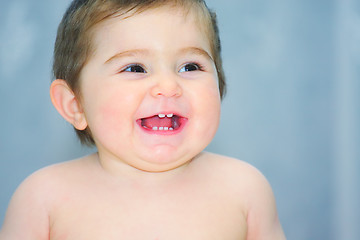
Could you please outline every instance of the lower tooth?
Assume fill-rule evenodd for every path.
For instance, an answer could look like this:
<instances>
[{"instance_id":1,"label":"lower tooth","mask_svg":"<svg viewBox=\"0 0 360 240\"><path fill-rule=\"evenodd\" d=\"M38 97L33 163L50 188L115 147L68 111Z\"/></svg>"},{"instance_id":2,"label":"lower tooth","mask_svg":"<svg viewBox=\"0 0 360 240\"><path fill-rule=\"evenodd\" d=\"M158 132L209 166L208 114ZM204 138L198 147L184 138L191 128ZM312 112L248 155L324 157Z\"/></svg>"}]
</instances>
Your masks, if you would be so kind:
<instances>
[{"instance_id":1,"label":"lower tooth","mask_svg":"<svg viewBox=\"0 0 360 240\"><path fill-rule=\"evenodd\" d=\"M175 129L172 127L152 127L153 132L154 131L159 131L157 130L162 131L164 130L165 131L172 131ZM146 128L148 127L143 127Z\"/></svg>"}]
</instances>

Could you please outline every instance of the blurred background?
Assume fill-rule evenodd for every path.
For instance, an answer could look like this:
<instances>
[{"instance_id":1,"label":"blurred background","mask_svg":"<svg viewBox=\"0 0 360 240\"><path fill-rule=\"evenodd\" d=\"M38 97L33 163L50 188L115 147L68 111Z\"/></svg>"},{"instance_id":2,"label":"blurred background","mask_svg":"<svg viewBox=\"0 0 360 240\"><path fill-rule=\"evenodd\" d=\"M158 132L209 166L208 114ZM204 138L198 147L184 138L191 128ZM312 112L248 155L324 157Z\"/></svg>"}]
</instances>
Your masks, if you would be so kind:
<instances>
[{"instance_id":1,"label":"blurred background","mask_svg":"<svg viewBox=\"0 0 360 240\"><path fill-rule=\"evenodd\" d=\"M288 239L299 240L309 239L322 240L360 240L360 123L360 0L224 0L208 0L208 5L217 11L223 46L223 60L228 83L228 93L223 103L222 122L217 135L207 150L241 159L250 163L262 171L272 185L277 200L279 216ZM52 106L48 93L51 77L52 52L57 26L70 0L14 0L10 1L0 0L1 5L0 14L0 226L3 220L8 203L17 186L31 173L47 165L75 158L94 151L81 146L76 138L71 126L62 119Z\"/></svg>"}]
</instances>

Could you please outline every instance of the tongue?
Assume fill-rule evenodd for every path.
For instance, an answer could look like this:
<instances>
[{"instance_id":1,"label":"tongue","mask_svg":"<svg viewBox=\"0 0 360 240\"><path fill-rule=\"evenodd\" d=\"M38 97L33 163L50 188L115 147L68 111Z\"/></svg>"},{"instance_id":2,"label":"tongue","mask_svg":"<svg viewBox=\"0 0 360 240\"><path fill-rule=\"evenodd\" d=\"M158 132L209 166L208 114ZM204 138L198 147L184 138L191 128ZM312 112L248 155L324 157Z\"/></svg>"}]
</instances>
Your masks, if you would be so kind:
<instances>
[{"instance_id":1,"label":"tongue","mask_svg":"<svg viewBox=\"0 0 360 240\"><path fill-rule=\"evenodd\" d=\"M154 127L166 127L170 128L173 127L172 120L172 118L166 118L168 117L162 118L157 117L159 116L155 116L151 117L142 119L141 125L144 126L144 127L152 129Z\"/></svg>"}]
</instances>

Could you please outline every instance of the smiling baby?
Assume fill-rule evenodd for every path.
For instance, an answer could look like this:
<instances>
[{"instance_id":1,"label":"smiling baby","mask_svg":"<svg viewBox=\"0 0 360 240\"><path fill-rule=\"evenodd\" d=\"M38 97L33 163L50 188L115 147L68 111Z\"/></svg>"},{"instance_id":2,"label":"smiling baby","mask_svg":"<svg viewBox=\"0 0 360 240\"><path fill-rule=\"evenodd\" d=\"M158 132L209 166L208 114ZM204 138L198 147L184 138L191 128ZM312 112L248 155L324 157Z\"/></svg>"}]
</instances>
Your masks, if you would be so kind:
<instances>
[{"instance_id":1,"label":"smiling baby","mask_svg":"<svg viewBox=\"0 0 360 240\"><path fill-rule=\"evenodd\" d=\"M0 240L156 240L243 240L247 239L272 240L281 240L285 238L277 216L275 200L270 185L261 173L245 162L203 151L213 138L219 125L221 99L225 92L225 82L220 53L220 43L215 14L209 10L203 0L73 0L59 26L54 55L54 80L49 91L53 104L60 114L73 125L82 143L96 146L98 153L78 159L44 168L31 175L19 187L12 198L0 235Z\"/></svg>"}]
</instances>

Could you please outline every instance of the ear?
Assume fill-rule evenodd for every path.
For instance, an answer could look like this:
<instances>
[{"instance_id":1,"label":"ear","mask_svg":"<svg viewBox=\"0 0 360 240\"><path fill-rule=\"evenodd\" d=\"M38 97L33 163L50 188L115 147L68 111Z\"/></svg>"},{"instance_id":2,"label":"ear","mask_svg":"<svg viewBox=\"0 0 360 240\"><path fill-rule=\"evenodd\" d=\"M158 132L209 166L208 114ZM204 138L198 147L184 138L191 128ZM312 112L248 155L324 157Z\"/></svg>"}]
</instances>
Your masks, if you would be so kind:
<instances>
[{"instance_id":1,"label":"ear","mask_svg":"<svg viewBox=\"0 0 360 240\"><path fill-rule=\"evenodd\" d=\"M65 80L57 79L52 82L50 89L50 94L51 100L54 106L64 119L71 123L76 129L80 130L84 130L87 126L87 122L83 111L81 106L74 93L67 84Z\"/></svg>"}]
</instances>

